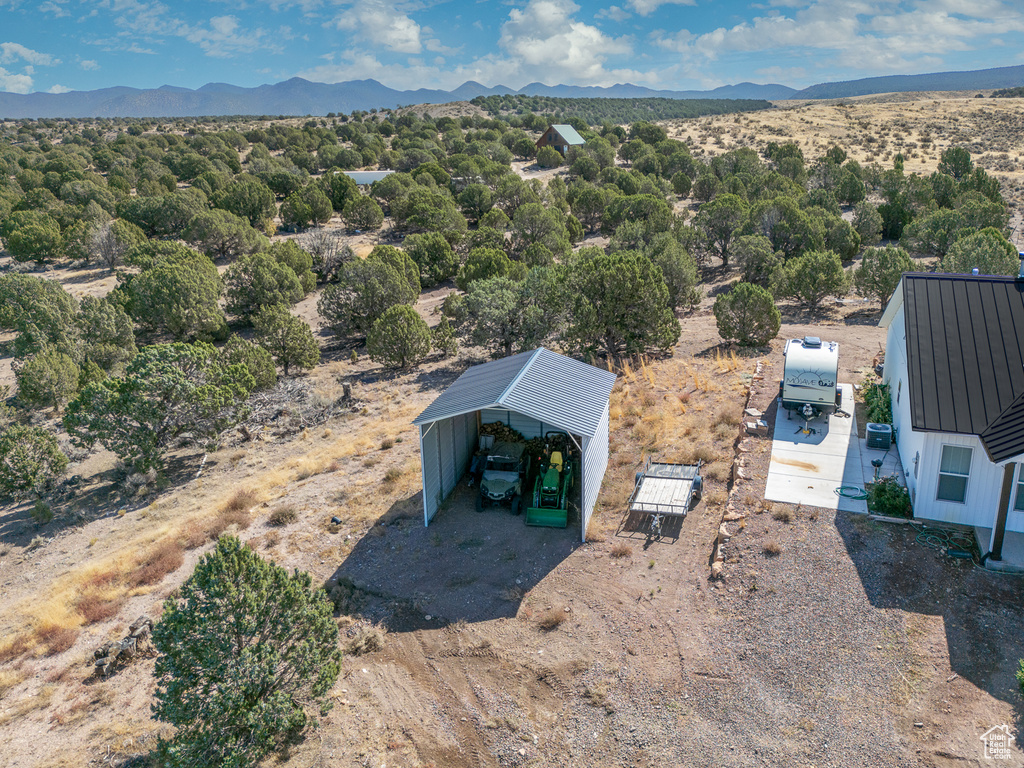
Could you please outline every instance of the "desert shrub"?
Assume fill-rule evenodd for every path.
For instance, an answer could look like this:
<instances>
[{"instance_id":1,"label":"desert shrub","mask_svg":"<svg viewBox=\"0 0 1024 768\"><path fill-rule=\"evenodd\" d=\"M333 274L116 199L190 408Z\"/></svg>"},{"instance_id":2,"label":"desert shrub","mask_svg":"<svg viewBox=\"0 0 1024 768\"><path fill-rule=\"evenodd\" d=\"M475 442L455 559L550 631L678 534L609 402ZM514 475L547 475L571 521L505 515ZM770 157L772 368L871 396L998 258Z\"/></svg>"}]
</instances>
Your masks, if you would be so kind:
<instances>
[{"instance_id":1,"label":"desert shrub","mask_svg":"<svg viewBox=\"0 0 1024 768\"><path fill-rule=\"evenodd\" d=\"M344 646L345 653L354 656L360 656L380 651L384 649L384 639L386 630L380 626L369 626L363 625L356 630L355 634Z\"/></svg>"},{"instance_id":2,"label":"desert shrub","mask_svg":"<svg viewBox=\"0 0 1024 768\"><path fill-rule=\"evenodd\" d=\"M734 340L745 346L763 346L776 337L781 326L781 315L771 294L762 286L741 282L729 291L718 296L713 307L720 335L725 340Z\"/></svg>"},{"instance_id":3,"label":"desert shrub","mask_svg":"<svg viewBox=\"0 0 1024 768\"><path fill-rule=\"evenodd\" d=\"M912 507L909 493L907 489L901 485L895 476L883 477L869 486L867 502L869 509L876 514L893 517L912 518Z\"/></svg>"},{"instance_id":4,"label":"desert shrub","mask_svg":"<svg viewBox=\"0 0 1024 768\"><path fill-rule=\"evenodd\" d=\"M425 322L413 308L405 305L397 305L387 309L374 324L367 338L367 349L371 359L386 366L398 368L406 368L416 364L429 354L431 346L430 330Z\"/></svg>"},{"instance_id":5,"label":"desert shrub","mask_svg":"<svg viewBox=\"0 0 1024 768\"><path fill-rule=\"evenodd\" d=\"M622 558L629 557L632 555L633 551L632 547L627 544L619 543L612 547L610 551L610 556L617 559Z\"/></svg>"},{"instance_id":6,"label":"desert shrub","mask_svg":"<svg viewBox=\"0 0 1024 768\"><path fill-rule=\"evenodd\" d=\"M179 541L167 539L154 545L140 557L133 572L128 577L128 584L134 587L151 585L159 582L168 574L178 569L184 562L182 546Z\"/></svg>"},{"instance_id":7,"label":"desert shrub","mask_svg":"<svg viewBox=\"0 0 1024 768\"><path fill-rule=\"evenodd\" d=\"M775 557L782 553L782 546L775 540L768 540L763 546L763 553L769 557Z\"/></svg>"},{"instance_id":8,"label":"desert shrub","mask_svg":"<svg viewBox=\"0 0 1024 768\"><path fill-rule=\"evenodd\" d=\"M37 499L33 505L31 511L31 515L34 521L40 525L44 525L52 521L53 517L53 512L49 503L41 499Z\"/></svg>"},{"instance_id":9,"label":"desert shrub","mask_svg":"<svg viewBox=\"0 0 1024 768\"><path fill-rule=\"evenodd\" d=\"M221 507L221 512L232 512L247 511L261 502L262 498L257 490L247 487L241 487L237 489Z\"/></svg>"},{"instance_id":10,"label":"desert shrub","mask_svg":"<svg viewBox=\"0 0 1024 768\"><path fill-rule=\"evenodd\" d=\"M864 386L863 394L866 407L866 418L869 423L893 424L891 391L889 385L878 383L869 383Z\"/></svg>"},{"instance_id":11,"label":"desert shrub","mask_svg":"<svg viewBox=\"0 0 1024 768\"><path fill-rule=\"evenodd\" d=\"M293 506L288 505L277 508L270 513L267 522L268 525L276 527L284 526L298 521L298 512Z\"/></svg>"},{"instance_id":12,"label":"desert shrub","mask_svg":"<svg viewBox=\"0 0 1024 768\"><path fill-rule=\"evenodd\" d=\"M793 518L792 510L787 506L781 506L772 511L772 518L776 520L787 524L792 522Z\"/></svg>"}]
</instances>

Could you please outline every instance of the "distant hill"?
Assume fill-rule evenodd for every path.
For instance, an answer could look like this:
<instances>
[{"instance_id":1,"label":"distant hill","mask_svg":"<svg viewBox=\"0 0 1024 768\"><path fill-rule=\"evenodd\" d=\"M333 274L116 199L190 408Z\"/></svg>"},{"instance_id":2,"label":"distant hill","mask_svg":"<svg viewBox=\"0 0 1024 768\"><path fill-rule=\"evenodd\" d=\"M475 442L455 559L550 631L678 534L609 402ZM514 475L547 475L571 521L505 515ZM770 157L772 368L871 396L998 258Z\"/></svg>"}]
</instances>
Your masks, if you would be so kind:
<instances>
[{"instance_id":1,"label":"distant hill","mask_svg":"<svg viewBox=\"0 0 1024 768\"><path fill-rule=\"evenodd\" d=\"M818 84L799 91L789 98L798 99L833 99L881 93L915 91L956 91L1009 88L1024 85L1024 65L970 71L960 71L912 75L901 75L877 77L850 81Z\"/></svg>"},{"instance_id":2,"label":"distant hill","mask_svg":"<svg viewBox=\"0 0 1024 768\"><path fill-rule=\"evenodd\" d=\"M22 94L0 93L0 118L94 117L186 117L228 115L321 115L417 104L435 104L470 100L478 96L517 94L566 98L773 99L787 98L796 91L783 85L759 85L748 83L726 86L709 91L665 91L627 84L602 87L532 84L516 90L500 85L489 88L471 80L451 91L428 89L401 91L389 88L375 80L361 80L332 84L316 83L298 77L279 83L248 88L213 82L194 90L170 86L144 90L124 87L56 94L42 93Z\"/></svg>"},{"instance_id":3,"label":"distant hill","mask_svg":"<svg viewBox=\"0 0 1024 768\"><path fill-rule=\"evenodd\" d=\"M83 117L187 117L233 115L321 115L417 104L435 104L471 100L475 97L512 94L564 98L635 98L776 100L841 98L881 93L915 91L952 91L1011 88L1024 85L1024 65L984 70L881 77L814 85L799 91L784 85L743 83L702 91L658 90L626 83L605 87L532 83L518 90L499 85L489 88L471 80L450 91L436 89L396 90L371 79L330 84L310 82L301 78L250 88L212 82L195 90L167 85L153 89L119 87L54 94L44 93L20 94L0 92L0 118Z\"/></svg>"}]
</instances>

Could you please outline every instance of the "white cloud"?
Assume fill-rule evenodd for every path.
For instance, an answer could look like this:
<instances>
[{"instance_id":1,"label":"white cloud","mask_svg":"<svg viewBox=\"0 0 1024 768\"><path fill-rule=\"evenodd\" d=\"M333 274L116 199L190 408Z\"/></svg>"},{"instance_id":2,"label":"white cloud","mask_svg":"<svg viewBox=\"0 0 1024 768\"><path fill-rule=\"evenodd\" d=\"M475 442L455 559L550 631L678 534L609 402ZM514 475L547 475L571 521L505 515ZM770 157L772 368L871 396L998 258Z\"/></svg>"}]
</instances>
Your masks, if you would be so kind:
<instances>
[{"instance_id":1,"label":"white cloud","mask_svg":"<svg viewBox=\"0 0 1024 768\"><path fill-rule=\"evenodd\" d=\"M72 89L59 84L55 84L49 88L46 92L53 94L60 94L70 92Z\"/></svg>"},{"instance_id":2,"label":"white cloud","mask_svg":"<svg viewBox=\"0 0 1024 768\"><path fill-rule=\"evenodd\" d=\"M280 50L279 46L270 40L266 31L260 28L248 30L241 27L237 18L233 16L218 16L210 19L207 27L189 26L180 30L180 36L197 45L209 56L223 58L260 49Z\"/></svg>"},{"instance_id":3,"label":"white cloud","mask_svg":"<svg viewBox=\"0 0 1024 768\"><path fill-rule=\"evenodd\" d=\"M633 55L632 41L625 37L613 38L596 27L579 21L572 17L580 8L571 0L531 0L524 9L512 9L502 29L499 45L507 56L502 65L527 78L541 80L548 83L572 83L584 85L606 85L628 79L651 79L648 75L632 70L609 69L605 66L609 57Z\"/></svg>"},{"instance_id":4,"label":"white cloud","mask_svg":"<svg viewBox=\"0 0 1024 768\"><path fill-rule=\"evenodd\" d=\"M70 16L69 12L62 7L67 0L48 0L37 7L40 12L47 13L57 18Z\"/></svg>"},{"instance_id":5,"label":"white cloud","mask_svg":"<svg viewBox=\"0 0 1024 768\"><path fill-rule=\"evenodd\" d=\"M642 16L648 16L663 5L679 5L696 6L696 0L627 0L627 5L637 13Z\"/></svg>"},{"instance_id":6,"label":"white cloud","mask_svg":"<svg viewBox=\"0 0 1024 768\"><path fill-rule=\"evenodd\" d=\"M696 36L684 29L672 35L656 32L653 39L660 47L677 52L692 61L712 61L725 54L774 51L779 54L809 49L821 51L820 63L858 72L890 73L942 66L941 53L972 50L996 35L1024 31L1024 12L999 0L935 0L907 2L903 0L815 0L798 4L791 0L772 0L774 8L799 6L788 15L777 10L729 28L721 28Z\"/></svg>"},{"instance_id":7,"label":"white cloud","mask_svg":"<svg viewBox=\"0 0 1024 768\"><path fill-rule=\"evenodd\" d=\"M406 14L382 0L367 0L358 3L335 19L335 25L339 30L356 32L357 38L353 41L358 43L364 40L383 46L395 52L417 54L423 50L420 25Z\"/></svg>"},{"instance_id":8,"label":"white cloud","mask_svg":"<svg viewBox=\"0 0 1024 768\"><path fill-rule=\"evenodd\" d=\"M41 65L46 66L59 64L60 60L49 54L32 50L21 44L12 42L0 43L0 63L8 64L18 60L22 60L31 65Z\"/></svg>"},{"instance_id":9,"label":"white cloud","mask_svg":"<svg viewBox=\"0 0 1024 768\"><path fill-rule=\"evenodd\" d=\"M609 7L601 9L595 13L595 18L601 19L606 18L616 22L620 23L631 17L629 13L618 6L613 5Z\"/></svg>"},{"instance_id":10,"label":"white cloud","mask_svg":"<svg viewBox=\"0 0 1024 768\"><path fill-rule=\"evenodd\" d=\"M90 71L99 69L100 67L96 60L82 60L80 63L80 67L84 70Z\"/></svg>"},{"instance_id":11,"label":"white cloud","mask_svg":"<svg viewBox=\"0 0 1024 768\"><path fill-rule=\"evenodd\" d=\"M465 63L448 65L415 60L402 64L382 62L375 53L355 47L339 52L337 61L300 71L297 76L320 82L337 82L367 78L376 79L392 87L405 89L423 87L455 88L467 80L518 87L532 81L540 81L551 84L608 85L618 82L656 82L657 73L609 67L609 61L615 57L633 57L631 38L609 36L596 27L577 20L574 15L580 8L570 0L530 0L525 7L512 9L502 26L497 51Z\"/></svg>"},{"instance_id":12,"label":"white cloud","mask_svg":"<svg viewBox=\"0 0 1024 768\"><path fill-rule=\"evenodd\" d=\"M33 80L29 75L12 73L0 66L0 90L14 93L25 94L30 92L33 84Z\"/></svg>"}]
</instances>

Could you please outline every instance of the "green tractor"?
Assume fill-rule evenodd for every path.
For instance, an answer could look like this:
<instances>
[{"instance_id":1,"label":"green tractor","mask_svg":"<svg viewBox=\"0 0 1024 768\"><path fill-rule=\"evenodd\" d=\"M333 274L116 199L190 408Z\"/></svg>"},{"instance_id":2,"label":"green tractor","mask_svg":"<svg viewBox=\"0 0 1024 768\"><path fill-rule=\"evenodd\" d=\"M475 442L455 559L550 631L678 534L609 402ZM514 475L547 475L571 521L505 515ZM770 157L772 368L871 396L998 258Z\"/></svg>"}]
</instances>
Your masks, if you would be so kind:
<instances>
[{"instance_id":1,"label":"green tractor","mask_svg":"<svg viewBox=\"0 0 1024 768\"><path fill-rule=\"evenodd\" d=\"M532 505L526 511L526 525L565 528L568 522L568 499L572 481L572 466L568 454L568 446L564 435L560 433L550 433L546 436L550 443L552 437L557 436L562 440L561 445L556 443L550 453L546 462L541 464L533 487Z\"/></svg>"}]
</instances>

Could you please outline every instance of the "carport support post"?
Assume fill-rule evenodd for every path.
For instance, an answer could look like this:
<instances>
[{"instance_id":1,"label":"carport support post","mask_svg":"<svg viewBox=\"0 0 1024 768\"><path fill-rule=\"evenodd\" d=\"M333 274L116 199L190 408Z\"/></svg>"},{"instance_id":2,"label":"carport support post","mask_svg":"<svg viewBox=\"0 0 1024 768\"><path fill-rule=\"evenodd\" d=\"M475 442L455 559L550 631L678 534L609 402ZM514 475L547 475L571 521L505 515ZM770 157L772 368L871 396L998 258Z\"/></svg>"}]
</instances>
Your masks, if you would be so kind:
<instances>
[{"instance_id":1,"label":"carport support post","mask_svg":"<svg viewBox=\"0 0 1024 768\"><path fill-rule=\"evenodd\" d=\"M995 561L1001 561L1001 555L1009 506L1013 487L1013 482L1016 466L1015 462L1010 462L1004 468L1004 474L999 503L994 521L990 543L988 559Z\"/></svg>"}]
</instances>

